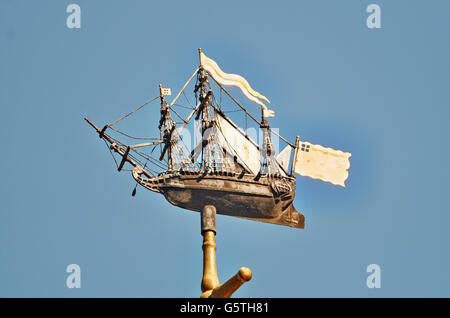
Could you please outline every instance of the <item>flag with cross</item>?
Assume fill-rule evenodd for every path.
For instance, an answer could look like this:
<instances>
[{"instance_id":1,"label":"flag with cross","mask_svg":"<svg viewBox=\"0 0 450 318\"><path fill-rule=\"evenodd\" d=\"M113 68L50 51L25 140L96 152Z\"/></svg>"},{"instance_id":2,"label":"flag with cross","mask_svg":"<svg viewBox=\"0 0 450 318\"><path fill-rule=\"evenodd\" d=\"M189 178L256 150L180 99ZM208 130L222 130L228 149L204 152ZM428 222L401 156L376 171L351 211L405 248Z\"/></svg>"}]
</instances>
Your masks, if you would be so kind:
<instances>
[{"instance_id":1,"label":"flag with cross","mask_svg":"<svg viewBox=\"0 0 450 318\"><path fill-rule=\"evenodd\" d=\"M336 150L307 142L300 142L298 148L295 160L294 172L295 172L301 175L328 182L345 187L345 181L348 176L348 170L350 166L350 162L349 160L351 153Z\"/></svg>"}]
</instances>

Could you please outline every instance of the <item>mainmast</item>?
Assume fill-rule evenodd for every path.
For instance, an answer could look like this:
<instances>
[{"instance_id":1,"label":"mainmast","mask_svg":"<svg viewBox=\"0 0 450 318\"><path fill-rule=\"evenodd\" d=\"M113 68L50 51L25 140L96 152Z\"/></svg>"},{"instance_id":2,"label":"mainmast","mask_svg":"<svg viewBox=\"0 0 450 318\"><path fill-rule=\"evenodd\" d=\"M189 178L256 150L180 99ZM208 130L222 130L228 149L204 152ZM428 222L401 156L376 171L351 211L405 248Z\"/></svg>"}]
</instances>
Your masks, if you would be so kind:
<instances>
[{"instance_id":1,"label":"mainmast","mask_svg":"<svg viewBox=\"0 0 450 318\"><path fill-rule=\"evenodd\" d=\"M214 134L209 133L209 134L205 136L205 133L207 133L208 129L215 127L215 122L211 107L211 100L212 92L208 84L208 74L203 68L200 60L200 66L198 72L198 79L199 83L195 86L195 94L197 95L198 90L200 90L199 98L200 106L197 113L196 119L198 120L201 115L202 122L201 126L202 144L202 165L206 171L216 167L214 151L212 147L214 143L211 139L214 138ZM199 54L201 54L201 48L199 48Z\"/></svg>"},{"instance_id":2,"label":"mainmast","mask_svg":"<svg viewBox=\"0 0 450 318\"><path fill-rule=\"evenodd\" d=\"M200 48L199 50L200 60L200 65L198 73L198 82L195 88L196 98L199 94L199 107L196 118L198 120L201 115L202 123L201 131L202 133L202 164L207 172L210 168L217 169L225 169L229 167L236 170L236 157L240 160L239 166L245 166L245 169L254 174L277 174L281 172L274 156L274 151L271 139L271 129L266 117L273 117L273 111L268 110L266 106L255 97L251 100L261 105L261 122L252 116L223 86L221 81L216 79L217 73L222 72L215 62L205 57ZM219 144L222 139L218 140L213 136L216 134L205 134L209 128L219 129L222 136L224 132L221 127L220 120L216 121L216 117L217 113L224 118L227 117L213 104L214 98L208 80L208 74L212 78L223 91L249 116L259 125L263 133L262 147L256 146L258 153L252 152L253 146L251 145L246 146L246 141L231 146L226 139L224 145ZM247 96L252 94L247 91L249 90L260 97L266 98L258 93L252 90L246 80L235 74L224 74L230 76L225 81L236 83L243 91L247 92ZM235 154L233 162L230 162L229 157L224 155L231 149ZM238 134L240 130L232 123ZM233 143L237 140L230 136ZM277 132L273 132L278 136ZM221 148L225 146L228 148ZM248 136L245 137L249 140Z\"/></svg>"}]
</instances>

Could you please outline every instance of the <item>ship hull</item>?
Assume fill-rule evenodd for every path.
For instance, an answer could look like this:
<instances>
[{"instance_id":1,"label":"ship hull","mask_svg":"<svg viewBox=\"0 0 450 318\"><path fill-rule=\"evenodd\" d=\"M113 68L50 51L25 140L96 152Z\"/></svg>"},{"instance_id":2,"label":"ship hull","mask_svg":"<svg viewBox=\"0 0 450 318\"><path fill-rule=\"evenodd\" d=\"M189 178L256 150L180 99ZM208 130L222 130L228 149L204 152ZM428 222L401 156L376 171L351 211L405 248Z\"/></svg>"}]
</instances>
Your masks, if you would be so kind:
<instances>
[{"instance_id":1,"label":"ship hull","mask_svg":"<svg viewBox=\"0 0 450 318\"><path fill-rule=\"evenodd\" d=\"M237 175L233 173L201 173L175 172L153 178L146 178L141 176L138 170L133 170L133 176L138 183L148 189L163 194L169 203L182 208L199 212L207 205L214 205L218 214L220 214L300 228L304 228L304 216L296 211L292 203L295 196L295 179L290 177L272 176Z\"/></svg>"}]
</instances>

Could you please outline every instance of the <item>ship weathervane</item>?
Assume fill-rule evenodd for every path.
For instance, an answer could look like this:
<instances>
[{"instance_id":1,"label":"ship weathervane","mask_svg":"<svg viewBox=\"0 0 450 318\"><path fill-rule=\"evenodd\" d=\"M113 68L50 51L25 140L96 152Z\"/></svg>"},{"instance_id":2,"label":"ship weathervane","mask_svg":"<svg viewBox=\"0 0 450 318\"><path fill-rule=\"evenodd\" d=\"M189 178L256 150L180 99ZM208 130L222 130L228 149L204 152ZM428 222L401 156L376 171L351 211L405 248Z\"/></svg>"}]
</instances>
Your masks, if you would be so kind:
<instances>
[{"instance_id":1,"label":"ship weathervane","mask_svg":"<svg viewBox=\"0 0 450 318\"><path fill-rule=\"evenodd\" d=\"M214 223L214 228L205 229L202 222L202 234L204 238L204 276L202 286L203 296L227 297L252 275L246 267L228 282L222 285L218 284L215 260L215 213L303 229L306 218L293 207L296 189L295 173L345 187L351 154L303 141L297 136L295 143L291 143L270 127L267 118L274 116L275 112L267 107L264 102L271 103L266 97L253 89L243 76L223 72L216 62L208 57L199 49L200 65L169 104L165 96L171 96L171 89L159 86L159 95L112 123L100 128L86 118L87 122L94 128L110 149L119 171L123 170L127 162L131 167L132 175L137 184L149 190L162 194L171 204L185 209L201 212L203 221L209 219L209 224ZM158 99L160 103L159 137L147 138L135 137L116 128L116 124L129 117ZM262 133L261 146L226 114L239 112L244 116L246 125L248 117L255 122ZM261 111L261 120L256 119L225 87L236 86L248 100L257 104ZM189 124L198 127L200 139L190 150L182 135ZM272 140L273 134L287 144L276 156ZM195 103L191 103L185 91L195 77L194 94ZM188 105L182 105L178 100L182 94ZM188 109L187 117L180 115ZM222 95L228 96L227 101L223 101ZM231 105L237 109L228 110ZM123 142L126 137L130 142Z\"/></svg>"}]
</instances>

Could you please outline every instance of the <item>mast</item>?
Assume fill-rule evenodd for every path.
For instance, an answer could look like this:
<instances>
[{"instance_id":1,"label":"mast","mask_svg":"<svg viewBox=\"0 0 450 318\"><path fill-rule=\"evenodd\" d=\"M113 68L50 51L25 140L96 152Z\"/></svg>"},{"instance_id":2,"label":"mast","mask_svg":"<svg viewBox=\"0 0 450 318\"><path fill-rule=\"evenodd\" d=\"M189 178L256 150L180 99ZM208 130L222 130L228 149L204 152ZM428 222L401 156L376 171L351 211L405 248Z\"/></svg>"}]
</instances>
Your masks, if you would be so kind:
<instances>
[{"instance_id":1,"label":"mast","mask_svg":"<svg viewBox=\"0 0 450 318\"><path fill-rule=\"evenodd\" d=\"M269 124L264 115L264 110L265 109L261 108L261 121L260 128L263 132L263 140L262 159L261 173L264 174L268 174L269 172L270 158L273 152L273 149L270 134L270 128Z\"/></svg>"},{"instance_id":2,"label":"mast","mask_svg":"<svg viewBox=\"0 0 450 318\"><path fill-rule=\"evenodd\" d=\"M259 125L263 133L263 140L262 147L257 147L259 151L258 160L258 168L254 167L249 170L254 173L259 170L259 174L280 174L280 168L274 156L274 151L271 136L272 130L266 118L273 116L273 111L268 110L261 102L261 123L254 117L229 93L210 71L211 65L205 60L202 66L203 53L199 47L200 65L198 75L198 83L195 89L196 98L200 90L199 99L201 105L197 113L196 119L202 118L202 162L205 166L205 170L209 170L211 163L214 169L217 169L216 161L219 161L221 170L224 164L228 165L228 162L222 162L221 151L215 151L217 144L217 140L214 140L214 134L205 135L207 128L217 128L215 118L211 112L222 114L221 110L216 108L213 103L212 92L209 85L208 78L209 74L220 88L251 118ZM246 158L247 161L254 160L257 156L254 152L249 159L250 151L239 144L234 146L241 149L242 158ZM293 147L295 147L275 131L272 132ZM237 149L232 149L236 152ZM246 167L248 171L249 166Z\"/></svg>"},{"instance_id":3,"label":"mast","mask_svg":"<svg viewBox=\"0 0 450 318\"><path fill-rule=\"evenodd\" d=\"M159 126L160 134L162 134L162 128L163 130L163 139L164 147L159 160L163 160L164 156L167 151L168 169L169 171L173 170L172 149L172 137L171 139L172 132L175 127L175 125L172 119L170 114L170 110L165 99L162 86L163 85L159 84L161 107L160 111L161 115Z\"/></svg>"},{"instance_id":4,"label":"mast","mask_svg":"<svg viewBox=\"0 0 450 318\"><path fill-rule=\"evenodd\" d=\"M211 104L211 100L212 92L209 88L208 81L208 77L207 73L203 68L201 64L201 58L200 61L200 66L198 72L199 76L198 78L199 84L195 88L196 95L199 89L200 91L199 98L200 106L196 118L197 120L201 115L202 123L201 129L202 139L202 165L206 171L211 170L211 161L214 161L213 166L215 169L216 165L214 159L214 154L211 153L211 149L212 143L211 138L213 138L213 134L209 134L205 141L205 132L210 128L214 127L214 118L212 115ZM201 54L201 48L199 48L199 58ZM205 152L205 148L210 148L208 149Z\"/></svg>"},{"instance_id":5,"label":"mast","mask_svg":"<svg viewBox=\"0 0 450 318\"><path fill-rule=\"evenodd\" d=\"M295 166L296 166L298 153L299 147L299 136L296 136L296 139L295 148L293 160L291 168L290 175L292 177L294 176Z\"/></svg>"}]
</instances>

